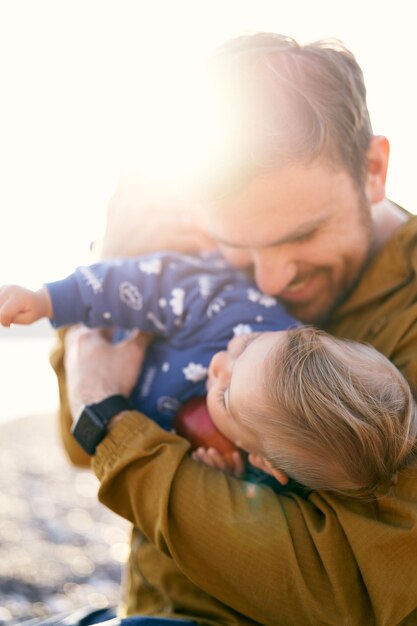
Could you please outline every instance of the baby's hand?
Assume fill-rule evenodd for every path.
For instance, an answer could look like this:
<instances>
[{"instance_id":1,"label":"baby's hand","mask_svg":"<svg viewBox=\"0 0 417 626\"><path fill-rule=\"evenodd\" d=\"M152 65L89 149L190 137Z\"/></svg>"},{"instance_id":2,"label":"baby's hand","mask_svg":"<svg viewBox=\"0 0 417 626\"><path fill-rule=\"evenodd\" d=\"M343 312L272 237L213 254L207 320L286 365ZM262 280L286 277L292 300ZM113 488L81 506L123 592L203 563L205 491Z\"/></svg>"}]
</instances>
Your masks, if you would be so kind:
<instances>
[{"instance_id":1,"label":"baby's hand","mask_svg":"<svg viewBox=\"0 0 417 626\"><path fill-rule=\"evenodd\" d=\"M192 457L195 461L200 462L206 465L223 471L237 478L242 478L244 474L244 462L241 454L239 451L235 451L228 455L227 459L216 449L212 447L208 448L199 447L194 451L192 453Z\"/></svg>"},{"instance_id":2,"label":"baby's hand","mask_svg":"<svg viewBox=\"0 0 417 626\"><path fill-rule=\"evenodd\" d=\"M3 326L8 327L14 323L27 325L45 317L49 318L52 317L52 305L48 290L44 287L35 292L20 286L14 285L7 285L0 288L0 322Z\"/></svg>"}]
</instances>

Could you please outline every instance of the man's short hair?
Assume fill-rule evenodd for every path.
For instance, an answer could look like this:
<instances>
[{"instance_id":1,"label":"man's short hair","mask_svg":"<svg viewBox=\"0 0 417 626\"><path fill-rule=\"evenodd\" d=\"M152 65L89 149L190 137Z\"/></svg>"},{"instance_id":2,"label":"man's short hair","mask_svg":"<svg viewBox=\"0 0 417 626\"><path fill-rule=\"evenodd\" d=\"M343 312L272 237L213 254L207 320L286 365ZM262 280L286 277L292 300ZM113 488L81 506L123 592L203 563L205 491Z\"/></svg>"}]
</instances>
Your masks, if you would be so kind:
<instances>
[{"instance_id":1,"label":"man's short hair","mask_svg":"<svg viewBox=\"0 0 417 626\"><path fill-rule=\"evenodd\" d=\"M218 47L211 58L210 69L213 91L226 130L227 152L219 162L211 181L211 194L222 196L248 182L252 177L277 167L294 163L308 164L319 159L335 169L342 169L348 172L359 189L363 189L367 167L367 150L372 133L372 129L366 102L366 90L362 72L353 54L338 40L323 40L301 46L293 38L271 33L259 33L235 38Z\"/></svg>"}]
</instances>

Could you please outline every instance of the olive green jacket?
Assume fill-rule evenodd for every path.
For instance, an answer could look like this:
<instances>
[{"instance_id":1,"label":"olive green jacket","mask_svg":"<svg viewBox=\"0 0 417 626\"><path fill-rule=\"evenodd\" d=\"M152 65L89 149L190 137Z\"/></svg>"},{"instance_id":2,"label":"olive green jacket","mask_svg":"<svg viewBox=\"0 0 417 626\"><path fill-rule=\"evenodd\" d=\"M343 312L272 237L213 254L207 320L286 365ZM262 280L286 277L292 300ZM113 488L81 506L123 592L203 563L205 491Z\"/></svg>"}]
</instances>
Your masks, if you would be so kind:
<instances>
[{"instance_id":1,"label":"olive green jacket","mask_svg":"<svg viewBox=\"0 0 417 626\"><path fill-rule=\"evenodd\" d=\"M116 425L99 446L92 466L101 483L99 497L102 502L134 525L126 593L126 613L190 618L203 625L261 624L279 626L372 626L417 625L417 471L403 472L390 494L373 503L360 502L322 492L277 494L265 487L258 487L253 491L243 482L193 462L186 441L161 429L143 415L133 411ZM371 343L395 362L417 388L417 218L411 220L373 260L357 289L325 328L336 334ZM60 382L62 432L69 456L75 463L89 462L69 434L70 417L66 400L62 341L51 358Z\"/></svg>"}]
</instances>

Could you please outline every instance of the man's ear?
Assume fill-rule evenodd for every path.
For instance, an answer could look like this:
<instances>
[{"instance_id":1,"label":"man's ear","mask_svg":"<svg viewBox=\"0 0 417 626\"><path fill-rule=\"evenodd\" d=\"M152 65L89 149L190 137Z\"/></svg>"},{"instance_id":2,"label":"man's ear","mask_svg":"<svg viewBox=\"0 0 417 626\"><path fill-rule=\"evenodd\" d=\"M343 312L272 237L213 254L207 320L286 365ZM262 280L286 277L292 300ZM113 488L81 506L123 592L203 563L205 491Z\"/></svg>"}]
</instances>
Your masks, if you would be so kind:
<instances>
[{"instance_id":1,"label":"man's ear","mask_svg":"<svg viewBox=\"0 0 417 626\"><path fill-rule=\"evenodd\" d=\"M390 149L388 140L383 136L372 136L370 142L367 152L367 173L365 187L366 195L368 200L371 204L375 204L385 199L385 187Z\"/></svg>"},{"instance_id":2,"label":"man's ear","mask_svg":"<svg viewBox=\"0 0 417 626\"><path fill-rule=\"evenodd\" d=\"M269 460L265 459L265 457L261 455L249 454L248 459L251 464L252 465L274 477L280 484L285 485L288 483L288 476L282 471L278 469L273 468Z\"/></svg>"}]
</instances>

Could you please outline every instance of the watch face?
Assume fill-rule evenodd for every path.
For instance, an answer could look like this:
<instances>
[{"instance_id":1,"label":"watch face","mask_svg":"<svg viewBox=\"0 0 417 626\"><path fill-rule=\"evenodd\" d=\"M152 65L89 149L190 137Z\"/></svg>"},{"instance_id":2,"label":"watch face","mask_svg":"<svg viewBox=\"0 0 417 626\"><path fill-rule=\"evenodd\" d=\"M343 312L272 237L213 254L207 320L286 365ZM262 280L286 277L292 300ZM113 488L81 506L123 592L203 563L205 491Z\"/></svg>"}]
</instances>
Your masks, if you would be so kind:
<instances>
[{"instance_id":1,"label":"watch face","mask_svg":"<svg viewBox=\"0 0 417 626\"><path fill-rule=\"evenodd\" d=\"M107 432L107 425L112 417L123 411L131 410L132 408L129 402L124 396L116 394L108 397L98 403L85 406L79 418L72 428L72 433L74 437L84 450L90 455L95 454L96 448L105 436Z\"/></svg>"},{"instance_id":2,"label":"watch face","mask_svg":"<svg viewBox=\"0 0 417 626\"><path fill-rule=\"evenodd\" d=\"M97 446L104 437L106 433L106 429L105 425L89 406L86 406L72 429L72 433L74 437L84 450L90 455L94 454Z\"/></svg>"}]
</instances>

